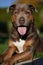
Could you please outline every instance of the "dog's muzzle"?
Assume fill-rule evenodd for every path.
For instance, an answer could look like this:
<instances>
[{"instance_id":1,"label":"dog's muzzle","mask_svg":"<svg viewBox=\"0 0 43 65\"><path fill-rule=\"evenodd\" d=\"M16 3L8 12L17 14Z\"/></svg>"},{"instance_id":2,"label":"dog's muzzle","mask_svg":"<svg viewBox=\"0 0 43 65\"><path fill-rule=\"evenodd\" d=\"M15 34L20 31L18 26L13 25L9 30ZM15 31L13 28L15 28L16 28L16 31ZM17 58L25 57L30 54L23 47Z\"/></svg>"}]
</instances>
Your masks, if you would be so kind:
<instances>
[{"instance_id":1,"label":"dog's muzzle","mask_svg":"<svg viewBox=\"0 0 43 65\"><path fill-rule=\"evenodd\" d=\"M19 18L18 24L19 22L19 25L17 29L18 33L21 35L25 35L27 31L27 27L23 24L25 24L25 17L21 16Z\"/></svg>"},{"instance_id":2,"label":"dog's muzzle","mask_svg":"<svg viewBox=\"0 0 43 65\"><path fill-rule=\"evenodd\" d=\"M25 23L25 18L24 17L20 17L19 20L19 24L22 25Z\"/></svg>"}]
</instances>

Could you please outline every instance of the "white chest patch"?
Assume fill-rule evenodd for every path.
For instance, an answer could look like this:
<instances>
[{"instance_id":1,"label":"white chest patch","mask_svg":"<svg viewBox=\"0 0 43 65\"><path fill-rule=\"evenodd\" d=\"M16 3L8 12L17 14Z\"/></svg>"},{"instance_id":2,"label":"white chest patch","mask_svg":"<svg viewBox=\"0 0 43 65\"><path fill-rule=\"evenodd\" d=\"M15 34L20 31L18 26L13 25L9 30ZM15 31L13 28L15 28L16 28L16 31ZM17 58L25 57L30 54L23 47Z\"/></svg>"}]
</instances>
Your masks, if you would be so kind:
<instances>
[{"instance_id":1,"label":"white chest patch","mask_svg":"<svg viewBox=\"0 0 43 65\"><path fill-rule=\"evenodd\" d=\"M12 43L18 48L20 54L21 53L23 52L23 47L25 43L25 40L21 40L21 38L19 42L17 41Z\"/></svg>"}]
</instances>

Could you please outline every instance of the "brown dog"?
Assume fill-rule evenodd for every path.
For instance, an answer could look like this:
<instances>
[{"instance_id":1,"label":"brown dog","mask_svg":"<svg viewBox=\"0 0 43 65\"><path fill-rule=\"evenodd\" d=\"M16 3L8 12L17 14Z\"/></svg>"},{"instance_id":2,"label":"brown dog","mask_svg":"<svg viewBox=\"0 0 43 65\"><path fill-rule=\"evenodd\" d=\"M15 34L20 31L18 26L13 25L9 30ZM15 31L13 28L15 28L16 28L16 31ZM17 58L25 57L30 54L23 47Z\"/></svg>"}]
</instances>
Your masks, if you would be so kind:
<instances>
[{"instance_id":1,"label":"brown dog","mask_svg":"<svg viewBox=\"0 0 43 65\"><path fill-rule=\"evenodd\" d=\"M22 4L14 5L16 4L12 5L11 5L9 9L9 10L11 13L12 24L12 28L10 34L9 43L8 48L4 53L4 54L0 56L0 63L2 63L2 65L14 65L12 64L17 63L23 61L29 60L33 60L34 52L36 48L37 44L38 46L39 38L37 32L37 30L34 23L34 18L32 12L36 10L35 9L32 5Z\"/></svg>"}]
</instances>

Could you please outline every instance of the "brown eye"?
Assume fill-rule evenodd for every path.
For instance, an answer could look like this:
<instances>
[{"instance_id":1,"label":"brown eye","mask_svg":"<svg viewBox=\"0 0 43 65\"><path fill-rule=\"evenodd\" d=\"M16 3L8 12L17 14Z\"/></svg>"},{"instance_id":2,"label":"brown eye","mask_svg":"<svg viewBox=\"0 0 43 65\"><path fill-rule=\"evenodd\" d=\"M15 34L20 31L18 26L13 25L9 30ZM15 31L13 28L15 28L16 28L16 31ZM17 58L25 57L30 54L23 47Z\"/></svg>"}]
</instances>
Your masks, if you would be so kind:
<instances>
[{"instance_id":1,"label":"brown eye","mask_svg":"<svg viewBox=\"0 0 43 65\"><path fill-rule=\"evenodd\" d=\"M26 13L29 14L31 13L27 11Z\"/></svg>"},{"instance_id":2,"label":"brown eye","mask_svg":"<svg viewBox=\"0 0 43 65\"><path fill-rule=\"evenodd\" d=\"M18 12L13 12L16 14Z\"/></svg>"},{"instance_id":3,"label":"brown eye","mask_svg":"<svg viewBox=\"0 0 43 65\"><path fill-rule=\"evenodd\" d=\"M25 13L28 14L32 13L31 12L27 10Z\"/></svg>"},{"instance_id":4,"label":"brown eye","mask_svg":"<svg viewBox=\"0 0 43 65\"><path fill-rule=\"evenodd\" d=\"M18 13L17 9L15 12L14 10L14 14L18 14Z\"/></svg>"}]
</instances>

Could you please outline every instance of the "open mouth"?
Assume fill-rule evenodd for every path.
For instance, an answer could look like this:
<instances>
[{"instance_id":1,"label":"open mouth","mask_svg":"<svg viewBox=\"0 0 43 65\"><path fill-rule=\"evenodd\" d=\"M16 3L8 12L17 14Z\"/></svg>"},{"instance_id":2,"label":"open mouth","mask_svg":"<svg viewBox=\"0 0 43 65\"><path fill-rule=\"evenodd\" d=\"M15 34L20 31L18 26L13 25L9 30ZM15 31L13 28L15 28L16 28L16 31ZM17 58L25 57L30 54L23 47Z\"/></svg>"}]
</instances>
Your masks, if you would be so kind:
<instances>
[{"instance_id":1,"label":"open mouth","mask_svg":"<svg viewBox=\"0 0 43 65\"><path fill-rule=\"evenodd\" d=\"M27 27L18 27L17 29L20 35L25 35L27 31Z\"/></svg>"}]
</instances>

